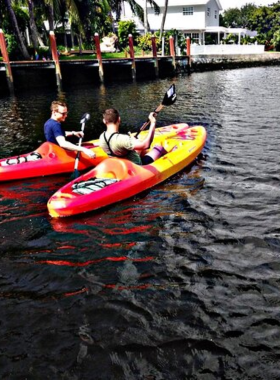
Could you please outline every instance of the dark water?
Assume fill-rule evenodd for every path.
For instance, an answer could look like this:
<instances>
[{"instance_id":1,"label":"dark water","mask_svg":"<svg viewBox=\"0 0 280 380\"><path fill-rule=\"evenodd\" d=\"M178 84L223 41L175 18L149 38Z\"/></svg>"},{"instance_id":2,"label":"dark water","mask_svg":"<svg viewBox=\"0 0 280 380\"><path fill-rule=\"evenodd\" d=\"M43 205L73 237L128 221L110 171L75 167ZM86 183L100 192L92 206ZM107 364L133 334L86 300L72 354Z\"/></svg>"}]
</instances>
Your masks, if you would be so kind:
<instances>
[{"instance_id":1,"label":"dark water","mask_svg":"<svg viewBox=\"0 0 280 380\"><path fill-rule=\"evenodd\" d=\"M113 105L121 110L123 127L139 126L146 120L148 113L158 105L169 85L174 81L177 87L178 101L159 115L158 125L166 125L176 122L202 123L207 129L208 137L203 156L192 165L166 182L139 196L97 212L70 219L54 220L47 215L46 202L57 188L69 180L69 174L0 184L0 379L125 379L166 380L189 379L193 380L280 379L280 218L279 157L280 135L280 67L200 73L168 80L89 87L72 87L59 94L67 100L70 110L66 129L77 129L79 117L85 112L91 112L91 121L86 134L87 139L97 137L102 130L101 115L103 109ZM0 98L1 157L31 151L43 140L42 125L49 115L49 104L58 94L45 89Z\"/></svg>"}]
</instances>

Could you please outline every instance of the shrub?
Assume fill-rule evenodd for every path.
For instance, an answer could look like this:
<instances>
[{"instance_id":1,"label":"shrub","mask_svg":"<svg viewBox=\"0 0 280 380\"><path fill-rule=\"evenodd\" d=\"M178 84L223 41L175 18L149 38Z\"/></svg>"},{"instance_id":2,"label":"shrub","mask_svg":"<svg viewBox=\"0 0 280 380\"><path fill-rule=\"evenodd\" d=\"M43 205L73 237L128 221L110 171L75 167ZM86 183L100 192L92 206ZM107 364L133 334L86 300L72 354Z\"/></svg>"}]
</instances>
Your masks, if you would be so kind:
<instances>
[{"instance_id":1,"label":"shrub","mask_svg":"<svg viewBox=\"0 0 280 380\"><path fill-rule=\"evenodd\" d=\"M118 24L118 39L120 48L124 49L124 48L128 46L128 42L129 34L131 34L132 35L135 42L137 43L137 38L139 35L139 34L136 30L136 26L134 22L132 21L120 21Z\"/></svg>"},{"instance_id":2,"label":"shrub","mask_svg":"<svg viewBox=\"0 0 280 380\"><path fill-rule=\"evenodd\" d=\"M273 38L271 42L272 42L276 51L280 51L280 30L279 30L275 32L273 36Z\"/></svg>"},{"instance_id":3,"label":"shrub","mask_svg":"<svg viewBox=\"0 0 280 380\"><path fill-rule=\"evenodd\" d=\"M153 34L151 33L147 33L147 34L140 36L137 39L137 44L140 49L144 51L147 51L152 50L152 38ZM157 50L159 48L160 44L159 37L157 37L155 38Z\"/></svg>"}]
</instances>

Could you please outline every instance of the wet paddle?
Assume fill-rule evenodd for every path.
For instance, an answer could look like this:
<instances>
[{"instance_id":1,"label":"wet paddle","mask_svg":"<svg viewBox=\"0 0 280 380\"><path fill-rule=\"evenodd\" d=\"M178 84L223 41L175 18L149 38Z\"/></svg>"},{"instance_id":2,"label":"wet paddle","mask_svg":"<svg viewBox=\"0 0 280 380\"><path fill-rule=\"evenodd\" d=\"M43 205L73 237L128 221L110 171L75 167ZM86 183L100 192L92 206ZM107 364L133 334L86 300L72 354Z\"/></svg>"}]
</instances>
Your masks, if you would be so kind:
<instances>
[{"instance_id":1,"label":"wet paddle","mask_svg":"<svg viewBox=\"0 0 280 380\"><path fill-rule=\"evenodd\" d=\"M80 175L79 171L78 170L78 166L81 152L79 151L78 150L75 160L74 170L71 176L71 179L75 179L79 177ZM82 132L84 132L86 122L90 119L90 115L89 113L85 113L82 117L80 121L80 124L82 124L81 129ZM78 144L79 148L80 147L82 143L83 137L80 137Z\"/></svg>"},{"instance_id":2,"label":"wet paddle","mask_svg":"<svg viewBox=\"0 0 280 380\"><path fill-rule=\"evenodd\" d=\"M158 114L165 106L169 106L175 103L177 94L176 96L175 86L176 85L172 84L165 94L162 102L154 111L154 113ZM145 130L146 127L150 124L150 120L148 119L141 127L135 136L135 138L137 138L141 131Z\"/></svg>"}]
</instances>

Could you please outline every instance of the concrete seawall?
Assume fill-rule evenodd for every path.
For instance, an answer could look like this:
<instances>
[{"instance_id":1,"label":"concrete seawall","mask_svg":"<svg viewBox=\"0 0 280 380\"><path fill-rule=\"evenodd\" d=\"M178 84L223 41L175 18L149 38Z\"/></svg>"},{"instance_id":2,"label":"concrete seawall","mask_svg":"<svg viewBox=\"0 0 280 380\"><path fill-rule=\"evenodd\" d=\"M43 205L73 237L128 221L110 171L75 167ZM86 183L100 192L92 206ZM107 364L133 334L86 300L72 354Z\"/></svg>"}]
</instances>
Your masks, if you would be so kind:
<instances>
[{"instance_id":1,"label":"concrete seawall","mask_svg":"<svg viewBox=\"0 0 280 380\"><path fill-rule=\"evenodd\" d=\"M136 72L136 80L164 78L170 76L178 74L189 74L202 71L221 70L261 66L280 65L280 53L274 53L232 55L228 54L206 55L193 55L190 61L188 56L176 56L175 58L170 56L158 57L158 77L155 71L155 62L152 57L138 58L135 59ZM26 89L50 87L56 87L55 72L55 67L53 61L28 61L26 62L11 62L14 79L14 84L15 88ZM74 60L70 61L60 61L63 85L74 85L88 83L96 84L100 83L97 60ZM133 79L131 74L132 59L109 59L103 60L104 70L104 78L105 82L123 81ZM0 62L0 93L4 93L9 92L9 87L8 89L4 62Z\"/></svg>"},{"instance_id":2,"label":"concrete seawall","mask_svg":"<svg viewBox=\"0 0 280 380\"><path fill-rule=\"evenodd\" d=\"M280 65L280 52L273 53L251 54L241 54L231 55L227 54L221 55L200 55L192 56L191 63L191 71L203 71L223 69L230 69L246 67L265 66L276 65Z\"/></svg>"}]
</instances>

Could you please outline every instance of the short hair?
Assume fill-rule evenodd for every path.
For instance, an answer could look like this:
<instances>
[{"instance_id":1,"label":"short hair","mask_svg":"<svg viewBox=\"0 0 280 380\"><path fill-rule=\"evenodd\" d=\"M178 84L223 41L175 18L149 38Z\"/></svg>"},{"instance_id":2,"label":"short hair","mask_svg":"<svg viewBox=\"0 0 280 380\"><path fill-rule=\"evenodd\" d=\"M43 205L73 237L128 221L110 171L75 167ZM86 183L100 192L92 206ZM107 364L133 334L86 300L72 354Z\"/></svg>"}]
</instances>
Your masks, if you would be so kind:
<instances>
[{"instance_id":1,"label":"short hair","mask_svg":"<svg viewBox=\"0 0 280 380\"><path fill-rule=\"evenodd\" d=\"M51 103L51 107L50 108L52 112L57 111L59 106L63 107L67 107L66 103L61 101L54 101Z\"/></svg>"},{"instance_id":2,"label":"short hair","mask_svg":"<svg viewBox=\"0 0 280 380\"><path fill-rule=\"evenodd\" d=\"M116 123L118 120L120 116L118 110L112 108L104 111L103 116L105 123Z\"/></svg>"}]
</instances>

